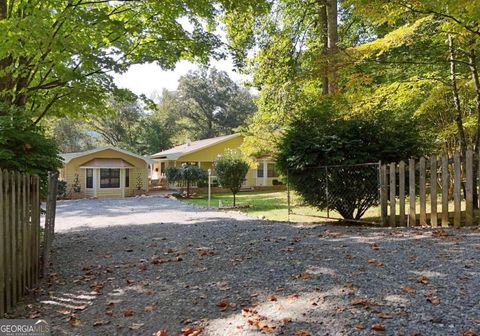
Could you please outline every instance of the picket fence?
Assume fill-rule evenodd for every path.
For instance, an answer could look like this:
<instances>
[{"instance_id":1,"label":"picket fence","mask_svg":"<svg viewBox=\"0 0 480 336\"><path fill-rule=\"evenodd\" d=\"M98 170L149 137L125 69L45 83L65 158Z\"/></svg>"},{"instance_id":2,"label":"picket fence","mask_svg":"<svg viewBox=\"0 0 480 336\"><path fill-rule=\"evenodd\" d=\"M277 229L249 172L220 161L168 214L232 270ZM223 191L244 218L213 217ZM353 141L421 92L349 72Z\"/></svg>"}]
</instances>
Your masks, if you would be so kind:
<instances>
[{"instance_id":1,"label":"picket fence","mask_svg":"<svg viewBox=\"0 0 480 336\"><path fill-rule=\"evenodd\" d=\"M13 308L20 299L25 295L37 284L40 274L40 177L21 173L0 170L0 317Z\"/></svg>"},{"instance_id":2,"label":"picket fence","mask_svg":"<svg viewBox=\"0 0 480 336\"><path fill-rule=\"evenodd\" d=\"M446 156L438 157L434 156L427 158L423 157L417 160L411 159L407 163L403 161L396 163L381 165L380 170L380 205L381 219L384 224L392 227L399 226L407 226L456 227L476 225L480 222L479 218L478 203L474 204L474 195L479 185L479 155L471 150L467 150L463 161L460 153L455 153L452 157Z\"/></svg>"}]
</instances>

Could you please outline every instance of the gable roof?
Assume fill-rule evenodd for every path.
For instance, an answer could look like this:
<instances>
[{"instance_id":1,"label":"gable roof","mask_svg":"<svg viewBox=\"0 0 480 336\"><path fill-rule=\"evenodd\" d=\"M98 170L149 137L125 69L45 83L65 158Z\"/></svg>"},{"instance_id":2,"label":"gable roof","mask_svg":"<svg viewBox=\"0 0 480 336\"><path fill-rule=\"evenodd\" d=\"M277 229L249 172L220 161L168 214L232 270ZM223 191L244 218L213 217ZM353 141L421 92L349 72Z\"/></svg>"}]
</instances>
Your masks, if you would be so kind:
<instances>
[{"instance_id":1,"label":"gable roof","mask_svg":"<svg viewBox=\"0 0 480 336\"><path fill-rule=\"evenodd\" d=\"M242 135L239 133L223 136L201 140L186 143L169 149L149 156L153 159L161 159L176 160L182 156L201 150L220 143L240 136Z\"/></svg>"},{"instance_id":2,"label":"gable roof","mask_svg":"<svg viewBox=\"0 0 480 336\"><path fill-rule=\"evenodd\" d=\"M106 146L108 147L104 147L90 150L81 152L67 153L63 153L59 155L63 158L63 163L66 164L70 162L71 160L88 155L107 150L112 150L144 160L146 163L151 164L154 162L150 159L126 150L112 146Z\"/></svg>"}]
</instances>

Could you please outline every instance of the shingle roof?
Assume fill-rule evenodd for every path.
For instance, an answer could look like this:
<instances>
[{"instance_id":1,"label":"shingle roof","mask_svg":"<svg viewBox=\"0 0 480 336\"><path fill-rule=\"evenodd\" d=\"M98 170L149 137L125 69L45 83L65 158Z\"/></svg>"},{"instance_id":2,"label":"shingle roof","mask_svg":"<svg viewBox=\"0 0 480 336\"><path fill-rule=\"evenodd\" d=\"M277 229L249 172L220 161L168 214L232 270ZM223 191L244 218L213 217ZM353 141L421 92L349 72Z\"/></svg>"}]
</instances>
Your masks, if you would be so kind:
<instances>
[{"instance_id":1,"label":"shingle roof","mask_svg":"<svg viewBox=\"0 0 480 336\"><path fill-rule=\"evenodd\" d=\"M231 139L241 136L241 134L237 133L235 134L229 135L212 138L190 142L180 145L158 153L149 156L153 159L164 159L175 160L186 154L188 154L211 146L222 142Z\"/></svg>"},{"instance_id":2,"label":"shingle roof","mask_svg":"<svg viewBox=\"0 0 480 336\"><path fill-rule=\"evenodd\" d=\"M110 149L111 150L117 151L143 160L149 164L153 163L151 159L142 156L123 149L112 146L106 146L108 147L99 148L91 150L81 152L65 153L60 154L65 164L69 162L73 159L91 154L102 151Z\"/></svg>"}]
</instances>

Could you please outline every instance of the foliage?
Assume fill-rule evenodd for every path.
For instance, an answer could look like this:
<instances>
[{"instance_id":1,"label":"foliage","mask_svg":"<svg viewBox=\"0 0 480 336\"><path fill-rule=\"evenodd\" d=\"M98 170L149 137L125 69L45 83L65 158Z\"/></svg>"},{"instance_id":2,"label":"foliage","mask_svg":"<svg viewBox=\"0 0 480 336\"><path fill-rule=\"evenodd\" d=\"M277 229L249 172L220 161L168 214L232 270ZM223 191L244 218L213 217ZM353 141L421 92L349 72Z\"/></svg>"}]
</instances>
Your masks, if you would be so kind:
<instances>
[{"instance_id":1,"label":"foliage","mask_svg":"<svg viewBox=\"0 0 480 336\"><path fill-rule=\"evenodd\" d=\"M190 197L190 186L194 183L204 181L208 178L208 174L197 166L193 165L184 164L179 167L166 167L165 173L168 183L173 183L177 182L182 184L186 186L186 193L187 198Z\"/></svg>"},{"instance_id":2,"label":"foliage","mask_svg":"<svg viewBox=\"0 0 480 336\"><path fill-rule=\"evenodd\" d=\"M140 173L137 173L136 184L136 189L138 190L142 190L143 186L142 177Z\"/></svg>"},{"instance_id":3,"label":"foliage","mask_svg":"<svg viewBox=\"0 0 480 336\"><path fill-rule=\"evenodd\" d=\"M52 122L50 126L52 135L56 142L61 153L79 152L94 149L98 143L98 139L93 136L86 127L86 125L79 120L74 120L70 118L62 118Z\"/></svg>"},{"instance_id":4,"label":"foliage","mask_svg":"<svg viewBox=\"0 0 480 336\"><path fill-rule=\"evenodd\" d=\"M304 111L290 126L278 145L277 165L281 173L289 176L289 182L310 205L325 209L328 204L346 218L360 218L370 206L375 205L378 200L376 188L372 188L372 181L377 181L378 171L370 169L332 169L327 176L323 170L311 168L321 166L358 164L379 162L395 162L422 155L428 151L428 141L420 135L414 120L398 117L394 119L389 113L381 113L371 116L344 117L339 111L332 117L332 106L327 104L317 108ZM328 199L324 189L328 180L329 187Z\"/></svg>"},{"instance_id":5,"label":"foliage","mask_svg":"<svg viewBox=\"0 0 480 336\"><path fill-rule=\"evenodd\" d=\"M64 199L67 195L67 182L65 181L60 180L58 181L57 198L62 199Z\"/></svg>"},{"instance_id":6,"label":"foliage","mask_svg":"<svg viewBox=\"0 0 480 336\"><path fill-rule=\"evenodd\" d=\"M173 96L174 101L166 112L170 114L173 112L177 119L177 123L183 128L188 130L188 135L194 139L201 139L230 134L238 127L244 124L247 118L256 110L252 96L247 89L238 85L232 81L226 72L218 70L214 68L208 69L204 68L197 71L188 73L180 78L177 90Z\"/></svg>"},{"instance_id":7,"label":"foliage","mask_svg":"<svg viewBox=\"0 0 480 336\"><path fill-rule=\"evenodd\" d=\"M79 179L79 175L77 174L75 174L74 179L72 186L72 190L77 193L81 192L81 188Z\"/></svg>"},{"instance_id":8,"label":"foliage","mask_svg":"<svg viewBox=\"0 0 480 336\"><path fill-rule=\"evenodd\" d=\"M0 168L19 171L39 175L45 182L48 171L57 171L61 165L61 160L57 154L58 150L55 141L47 137L43 128L31 124L31 121L27 118L23 117L21 113L15 113L11 112L8 114L4 113L0 113Z\"/></svg>"},{"instance_id":9,"label":"foliage","mask_svg":"<svg viewBox=\"0 0 480 336\"><path fill-rule=\"evenodd\" d=\"M240 191L242 184L249 169L249 164L241 155L238 151L234 151L230 150L225 153L214 162L215 172L218 179L220 185L224 188L228 188L232 192L233 196L233 205L236 206L236 194Z\"/></svg>"}]
</instances>

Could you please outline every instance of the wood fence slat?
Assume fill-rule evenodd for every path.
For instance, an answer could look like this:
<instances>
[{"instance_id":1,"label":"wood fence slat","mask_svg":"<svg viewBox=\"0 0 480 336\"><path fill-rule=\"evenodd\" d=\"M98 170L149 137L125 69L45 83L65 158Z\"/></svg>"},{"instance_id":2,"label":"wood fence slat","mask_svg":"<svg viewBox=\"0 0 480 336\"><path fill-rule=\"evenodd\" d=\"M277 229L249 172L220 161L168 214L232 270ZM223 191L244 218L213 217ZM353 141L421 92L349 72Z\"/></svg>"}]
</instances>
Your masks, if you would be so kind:
<instances>
[{"instance_id":1,"label":"wood fence slat","mask_svg":"<svg viewBox=\"0 0 480 336\"><path fill-rule=\"evenodd\" d=\"M27 244L26 245L26 263L27 281L27 285L28 289L32 288L32 274L31 270L32 266L31 243L32 243L31 222L31 211L32 207L31 198L31 177L27 173L26 178L26 191L25 195L26 199L26 213L27 221L26 240Z\"/></svg>"},{"instance_id":2,"label":"wood fence slat","mask_svg":"<svg viewBox=\"0 0 480 336\"><path fill-rule=\"evenodd\" d=\"M466 201L466 205L465 224L470 227L473 223L473 177L474 179L473 172L473 153L470 149L466 151L465 169L466 185L465 183Z\"/></svg>"},{"instance_id":3,"label":"wood fence slat","mask_svg":"<svg viewBox=\"0 0 480 336\"><path fill-rule=\"evenodd\" d=\"M381 217L382 225L386 225L387 211L387 205L388 201L387 190L388 183L387 178L387 166L385 165L381 165L380 177L381 185L380 195L381 197Z\"/></svg>"},{"instance_id":4,"label":"wood fence slat","mask_svg":"<svg viewBox=\"0 0 480 336\"><path fill-rule=\"evenodd\" d=\"M35 243L33 244L34 248L34 257L36 261L35 267L36 277L37 282L40 277L40 177L36 176L34 181L35 181L34 185L35 189L34 194L35 192L34 203L35 214L34 229L34 237Z\"/></svg>"},{"instance_id":5,"label":"wood fence slat","mask_svg":"<svg viewBox=\"0 0 480 336\"><path fill-rule=\"evenodd\" d=\"M11 273L12 279L12 306L16 305L18 300L17 293L17 275L16 268L17 264L16 249L16 243L17 241L15 225L17 219L16 216L16 173L12 172L10 176L11 190L11 213L10 211L11 219L11 229L10 231L12 244L11 245L11 265L12 269Z\"/></svg>"},{"instance_id":6,"label":"wood fence slat","mask_svg":"<svg viewBox=\"0 0 480 336\"><path fill-rule=\"evenodd\" d=\"M449 184L448 161L448 157L449 156L446 155L442 156L442 227L448 227L449 225L449 221L448 200Z\"/></svg>"},{"instance_id":7,"label":"wood fence slat","mask_svg":"<svg viewBox=\"0 0 480 336\"><path fill-rule=\"evenodd\" d=\"M402 161L399 164L399 218L399 226L405 226L405 163L406 162Z\"/></svg>"},{"instance_id":8,"label":"wood fence slat","mask_svg":"<svg viewBox=\"0 0 480 336\"><path fill-rule=\"evenodd\" d=\"M5 264L5 275L6 281L5 285L6 307L6 311L8 311L13 307L12 300L12 267L11 248L12 244L11 235L11 218L10 214L11 210L11 191L10 174L7 170L4 173L5 196L4 199L5 233L5 252L3 257Z\"/></svg>"},{"instance_id":9,"label":"wood fence slat","mask_svg":"<svg viewBox=\"0 0 480 336\"><path fill-rule=\"evenodd\" d=\"M27 271L28 263L27 265L28 245L28 229L27 206L26 198L27 188L27 179L26 174L22 174L21 179L22 177L22 216L23 220L22 239L23 243L22 248L22 254L23 264L22 270L23 274L22 281L22 291L26 294L27 284Z\"/></svg>"},{"instance_id":10,"label":"wood fence slat","mask_svg":"<svg viewBox=\"0 0 480 336\"><path fill-rule=\"evenodd\" d=\"M22 197L21 193L22 187L21 183L22 179L22 175L18 171L16 174L16 185L17 189L16 196L16 205L17 203L16 212L16 216L17 220L16 225L17 247L16 245L17 268L17 297L19 301L23 295L23 285L22 287L23 279L23 253L22 255L23 247L23 229L22 206Z\"/></svg>"},{"instance_id":11,"label":"wood fence slat","mask_svg":"<svg viewBox=\"0 0 480 336\"><path fill-rule=\"evenodd\" d=\"M415 160L413 159L409 159L409 200L410 204L409 215L409 226L416 226L416 200L415 179Z\"/></svg>"},{"instance_id":12,"label":"wood fence slat","mask_svg":"<svg viewBox=\"0 0 480 336\"><path fill-rule=\"evenodd\" d=\"M424 157L421 157L419 161L419 183L420 205L420 226L424 226L427 224L426 221L426 161Z\"/></svg>"},{"instance_id":13,"label":"wood fence slat","mask_svg":"<svg viewBox=\"0 0 480 336\"><path fill-rule=\"evenodd\" d=\"M396 164L394 163L390 163L389 167L390 187L389 192L390 190L390 211L389 224L391 227L395 227L396 223Z\"/></svg>"},{"instance_id":14,"label":"wood fence slat","mask_svg":"<svg viewBox=\"0 0 480 336\"><path fill-rule=\"evenodd\" d=\"M461 227L461 165L460 156L457 152L454 156L454 227Z\"/></svg>"},{"instance_id":15,"label":"wood fence slat","mask_svg":"<svg viewBox=\"0 0 480 336\"><path fill-rule=\"evenodd\" d=\"M4 258L5 252L5 227L6 223L4 215L4 195L3 176L3 172L0 168L0 317L3 317L6 311L5 284L5 262Z\"/></svg>"},{"instance_id":16,"label":"wood fence slat","mask_svg":"<svg viewBox=\"0 0 480 336\"><path fill-rule=\"evenodd\" d=\"M431 207L431 211L430 222L432 227L438 227L437 203L437 158L436 156L432 156L430 160L430 191Z\"/></svg>"}]
</instances>

